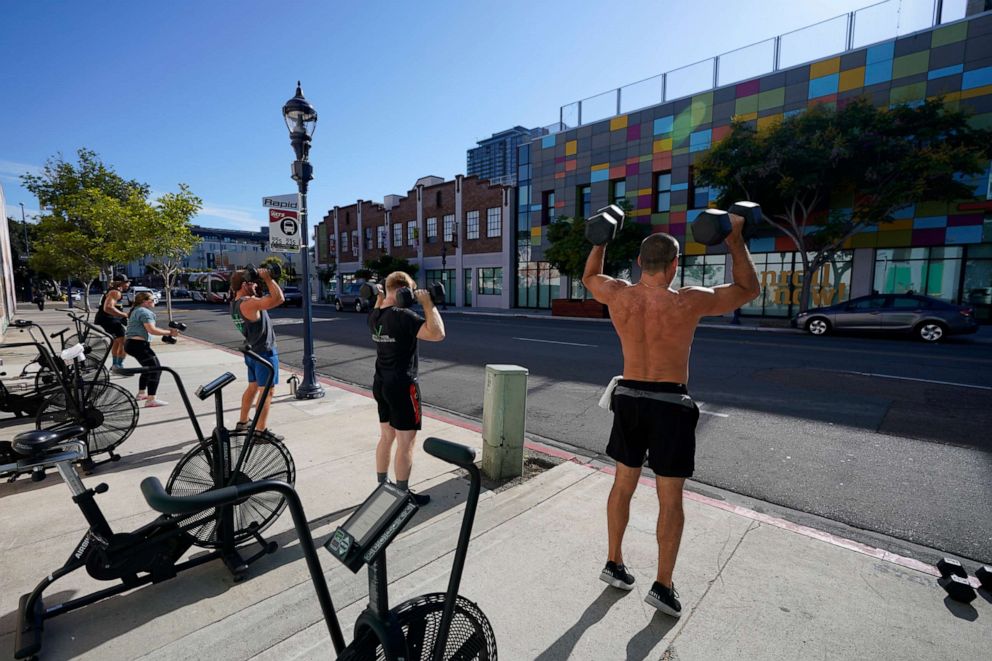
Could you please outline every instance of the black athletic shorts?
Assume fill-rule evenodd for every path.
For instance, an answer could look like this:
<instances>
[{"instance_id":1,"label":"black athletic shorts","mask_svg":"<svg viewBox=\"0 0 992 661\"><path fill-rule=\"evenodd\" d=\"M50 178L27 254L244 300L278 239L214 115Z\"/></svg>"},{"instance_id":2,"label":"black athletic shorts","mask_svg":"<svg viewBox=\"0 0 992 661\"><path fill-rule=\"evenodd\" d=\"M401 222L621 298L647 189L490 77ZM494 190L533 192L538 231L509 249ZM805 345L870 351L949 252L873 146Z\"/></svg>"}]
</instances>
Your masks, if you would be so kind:
<instances>
[{"instance_id":1,"label":"black athletic shorts","mask_svg":"<svg viewBox=\"0 0 992 661\"><path fill-rule=\"evenodd\" d=\"M109 334L116 339L117 338L125 338L125 324L123 320L119 320L114 318L104 319L95 320L97 324L105 330Z\"/></svg>"},{"instance_id":2,"label":"black athletic shorts","mask_svg":"<svg viewBox=\"0 0 992 661\"><path fill-rule=\"evenodd\" d=\"M384 378L376 375L373 382L373 394L378 406L379 422L388 424L398 431L421 430L422 413L419 384L403 378L397 379Z\"/></svg>"},{"instance_id":3,"label":"black athletic shorts","mask_svg":"<svg viewBox=\"0 0 992 661\"><path fill-rule=\"evenodd\" d=\"M614 419L607 454L618 462L631 467L642 467L647 454L647 464L657 476L689 478L694 472L695 430L699 415L699 409L689 396L685 384L662 382L646 382L621 379L611 400ZM656 394L676 395L673 399L682 401L663 401L651 396ZM623 392L626 388L639 392Z\"/></svg>"}]
</instances>

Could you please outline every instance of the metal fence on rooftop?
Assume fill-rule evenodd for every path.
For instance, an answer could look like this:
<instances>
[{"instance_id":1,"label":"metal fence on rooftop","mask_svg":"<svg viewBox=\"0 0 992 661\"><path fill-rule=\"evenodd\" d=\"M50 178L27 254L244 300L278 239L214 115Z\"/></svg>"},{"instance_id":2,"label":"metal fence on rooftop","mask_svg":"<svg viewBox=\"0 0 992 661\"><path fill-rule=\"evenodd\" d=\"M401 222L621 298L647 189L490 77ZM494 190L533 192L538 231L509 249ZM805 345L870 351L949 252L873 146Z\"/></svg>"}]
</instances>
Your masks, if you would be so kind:
<instances>
[{"instance_id":1,"label":"metal fence on rooftop","mask_svg":"<svg viewBox=\"0 0 992 661\"><path fill-rule=\"evenodd\" d=\"M561 106L558 122L544 128L554 133L743 81L919 31L964 18L967 0L885 0L875 4L761 41L618 88Z\"/></svg>"}]
</instances>

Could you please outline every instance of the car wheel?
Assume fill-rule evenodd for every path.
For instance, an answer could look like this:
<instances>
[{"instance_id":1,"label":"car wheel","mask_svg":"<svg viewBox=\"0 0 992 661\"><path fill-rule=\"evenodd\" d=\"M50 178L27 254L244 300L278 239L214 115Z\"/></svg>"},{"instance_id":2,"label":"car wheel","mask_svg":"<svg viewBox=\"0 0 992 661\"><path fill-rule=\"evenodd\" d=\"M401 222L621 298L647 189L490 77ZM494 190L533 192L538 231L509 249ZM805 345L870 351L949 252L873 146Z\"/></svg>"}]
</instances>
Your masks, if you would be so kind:
<instances>
[{"instance_id":1,"label":"car wheel","mask_svg":"<svg viewBox=\"0 0 992 661\"><path fill-rule=\"evenodd\" d=\"M830 323L828 320L821 317L814 317L807 322L806 329L811 335L822 336L828 334L830 330Z\"/></svg>"},{"instance_id":2,"label":"car wheel","mask_svg":"<svg viewBox=\"0 0 992 661\"><path fill-rule=\"evenodd\" d=\"M917 327L916 332L917 337L923 341L932 343L940 341L946 333L946 327L938 322L928 321L922 323Z\"/></svg>"},{"instance_id":3,"label":"car wheel","mask_svg":"<svg viewBox=\"0 0 992 661\"><path fill-rule=\"evenodd\" d=\"M363 308L361 300L357 300L355 304L355 311L359 313L363 312Z\"/></svg>"},{"instance_id":4,"label":"car wheel","mask_svg":"<svg viewBox=\"0 0 992 661\"><path fill-rule=\"evenodd\" d=\"M343 306L340 300L341 299L335 299L335 309L339 312L343 310Z\"/></svg>"}]
</instances>

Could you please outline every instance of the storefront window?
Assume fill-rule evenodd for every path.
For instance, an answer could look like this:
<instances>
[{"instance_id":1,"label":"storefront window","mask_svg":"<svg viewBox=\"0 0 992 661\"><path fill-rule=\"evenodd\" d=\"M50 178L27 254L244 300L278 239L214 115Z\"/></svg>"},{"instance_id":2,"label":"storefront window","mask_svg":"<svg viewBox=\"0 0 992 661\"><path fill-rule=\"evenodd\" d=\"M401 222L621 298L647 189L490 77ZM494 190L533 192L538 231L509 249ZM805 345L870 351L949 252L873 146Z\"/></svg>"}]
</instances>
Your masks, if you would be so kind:
<instances>
[{"instance_id":1,"label":"storefront window","mask_svg":"<svg viewBox=\"0 0 992 661\"><path fill-rule=\"evenodd\" d=\"M967 257L964 268L963 290L962 303L974 306L976 319L987 321L992 320L992 244L985 244L977 246L969 246L967 250Z\"/></svg>"},{"instance_id":2,"label":"storefront window","mask_svg":"<svg viewBox=\"0 0 992 661\"><path fill-rule=\"evenodd\" d=\"M789 317L798 312L802 290L803 268L801 256L793 253L765 253L752 255L761 288L761 295L741 308L743 313L766 316ZM824 307L848 300L850 296L850 283L853 254L843 251L835 254L833 259L818 270L812 277L809 307Z\"/></svg>"},{"instance_id":3,"label":"storefront window","mask_svg":"<svg viewBox=\"0 0 992 661\"><path fill-rule=\"evenodd\" d=\"M874 281L873 289L879 293L917 293L952 302L958 299L962 268L963 247L958 246L929 248L881 249L876 251Z\"/></svg>"},{"instance_id":4,"label":"storefront window","mask_svg":"<svg viewBox=\"0 0 992 661\"><path fill-rule=\"evenodd\" d=\"M517 307L530 308L550 308L552 299L560 297L561 277L558 271L550 266L547 262L529 262L520 264L517 276Z\"/></svg>"},{"instance_id":5,"label":"storefront window","mask_svg":"<svg viewBox=\"0 0 992 661\"><path fill-rule=\"evenodd\" d=\"M700 286L711 287L725 283L725 271L726 259L725 255L704 255L702 256L683 256L683 264L681 269L682 277L682 286Z\"/></svg>"}]
</instances>

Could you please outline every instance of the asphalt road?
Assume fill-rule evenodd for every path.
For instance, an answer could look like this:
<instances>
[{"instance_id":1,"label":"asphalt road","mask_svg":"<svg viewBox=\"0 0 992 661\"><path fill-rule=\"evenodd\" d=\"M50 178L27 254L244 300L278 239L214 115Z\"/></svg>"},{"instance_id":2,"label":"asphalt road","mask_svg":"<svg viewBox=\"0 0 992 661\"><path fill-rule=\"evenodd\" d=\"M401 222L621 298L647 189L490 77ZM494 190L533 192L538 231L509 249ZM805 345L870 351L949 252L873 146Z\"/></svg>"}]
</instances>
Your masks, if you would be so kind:
<instances>
[{"instance_id":1,"label":"asphalt road","mask_svg":"<svg viewBox=\"0 0 992 661\"><path fill-rule=\"evenodd\" d=\"M901 339L829 337L702 328L697 333L690 365L690 390L701 406L693 489L931 562L938 551L989 564L992 556L992 345L959 338L934 346ZM529 368L527 433L595 456L604 452L612 416L595 405L605 385L621 368L620 346L609 323L448 314L446 318L447 338L442 344L420 343L422 394L427 405L475 419L481 419L485 364L516 364ZM313 324L318 372L365 388L371 385L374 356L364 314L338 313L328 307L316 307ZM179 303L177 317L190 324L189 334L233 348L240 342L224 307ZM300 311L284 309L274 312L281 361L301 365L303 328Z\"/></svg>"}]
</instances>

